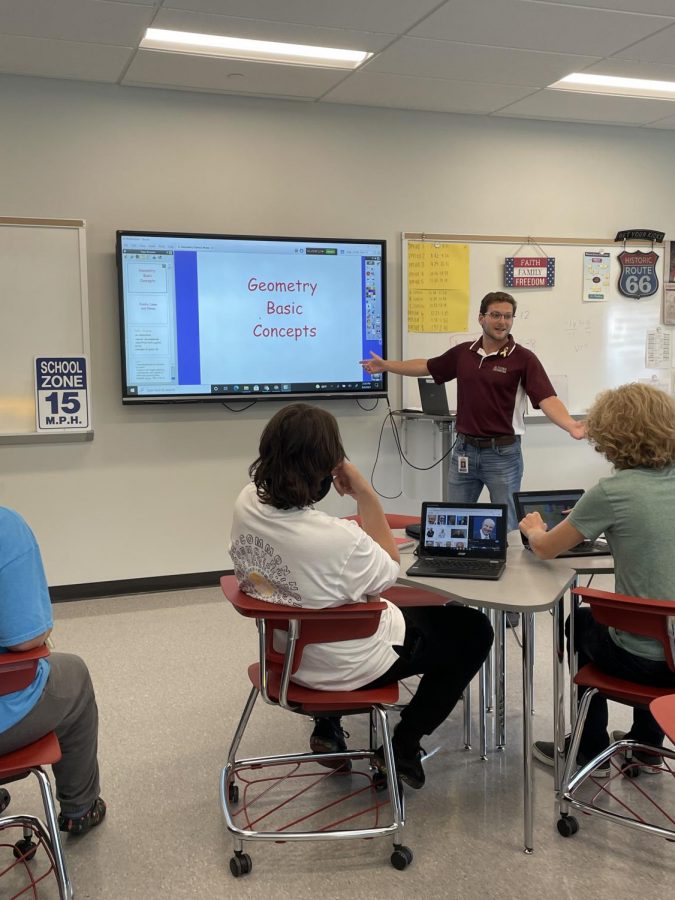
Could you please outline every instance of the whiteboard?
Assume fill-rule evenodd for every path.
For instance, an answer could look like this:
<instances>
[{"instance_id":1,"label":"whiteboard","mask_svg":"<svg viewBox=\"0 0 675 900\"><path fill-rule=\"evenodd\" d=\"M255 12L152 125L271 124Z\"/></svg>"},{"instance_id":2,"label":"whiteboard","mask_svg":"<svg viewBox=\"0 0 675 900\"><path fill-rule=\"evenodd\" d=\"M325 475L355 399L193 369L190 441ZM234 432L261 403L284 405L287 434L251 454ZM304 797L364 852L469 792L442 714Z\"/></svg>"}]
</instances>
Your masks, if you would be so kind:
<instances>
[{"instance_id":1,"label":"whiteboard","mask_svg":"<svg viewBox=\"0 0 675 900\"><path fill-rule=\"evenodd\" d=\"M556 238L537 238L547 255L555 258L555 286L547 288L504 288L504 257L543 254L537 247L519 249L529 238L404 234L403 238L402 339L402 358L428 358L442 354L450 347L482 335L478 320L480 301L489 291L503 290L513 295L518 305L512 333L516 342L532 350L541 361L559 396L572 414L584 414L601 390L639 379L657 377L671 382L672 368L658 370L646 367L646 333L660 328L664 333L673 331L661 325L665 250L660 244L654 247L659 257L656 268L660 286L654 296L637 300L621 296L617 287L620 270L617 254L625 248L611 241ZM470 288L469 331L461 334L420 333L408 331L407 244L420 239L465 244L469 247ZM583 302L583 252L594 250L610 252L610 272L608 300L599 302ZM416 379L403 378L403 407L420 405ZM446 386L450 408L456 409L456 389L453 381ZM644 243L627 245L628 250L646 249ZM544 415L531 409L529 414Z\"/></svg>"},{"instance_id":2,"label":"whiteboard","mask_svg":"<svg viewBox=\"0 0 675 900\"><path fill-rule=\"evenodd\" d=\"M0 216L0 296L2 300L2 327L0 331L0 443L30 440L91 440L91 431L78 434L36 434L34 371L34 357L42 355L49 356L89 354L89 337L85 232L83 220L14 219Z\"/></svg>"}]
</instances>

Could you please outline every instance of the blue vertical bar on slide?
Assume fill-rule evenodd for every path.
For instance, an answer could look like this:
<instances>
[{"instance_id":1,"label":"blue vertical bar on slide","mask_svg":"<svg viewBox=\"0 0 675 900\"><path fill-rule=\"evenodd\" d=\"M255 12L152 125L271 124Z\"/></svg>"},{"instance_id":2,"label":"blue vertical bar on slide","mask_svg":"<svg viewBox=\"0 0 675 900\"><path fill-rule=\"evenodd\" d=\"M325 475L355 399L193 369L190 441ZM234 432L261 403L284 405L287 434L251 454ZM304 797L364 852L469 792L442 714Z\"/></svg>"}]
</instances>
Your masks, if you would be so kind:
<instances>
[{"instance_id":1,"label":"blue vertical bar on slide","mask_svg":"<svg viewBox=\"0 0 675 900\"><path fill-rule=\"evenodd\" d=\"M198 281L197 254L193 251L175 251L174 256L175 290L176 298L176 330L178 377L178 383L188 385L201 385L199 334Z\"/></svg>"},{"instance_id":2,"label":"blue vertical bar on slide","mask_svg":"<svg viewBox=\"0 0 675 900\"><path fill-rule=\"evenodd\" d=\"M368 339L367 307L366 280L366 266L367 264L366 257L361 257L361 273L362 295L362 359L370 359L370 352L371 348L377 352L377 348L373 346L373 342ZM368 382L372 381L372 376L366 370L362 370L362 382Z\"/></svg>"},{"instance_id":3,"label":"blue vertical bar on slide","mask_svg":"<svg viewBox=\"0 0 675 900\"><path fill-rule=\"evenodd\" d=\"M381 341L369 337L369 331L367 319L368 302L367 291L367 270L368 266L375 267L371 257L362 256L361 261L362 306L362 359L369 359L371 350L381 356L383 352ZM362 370L362 382L372 382L374 377L364 370ZM380 281L380 292L381 290L381 279Z\"/></svg>"}]
</instances>

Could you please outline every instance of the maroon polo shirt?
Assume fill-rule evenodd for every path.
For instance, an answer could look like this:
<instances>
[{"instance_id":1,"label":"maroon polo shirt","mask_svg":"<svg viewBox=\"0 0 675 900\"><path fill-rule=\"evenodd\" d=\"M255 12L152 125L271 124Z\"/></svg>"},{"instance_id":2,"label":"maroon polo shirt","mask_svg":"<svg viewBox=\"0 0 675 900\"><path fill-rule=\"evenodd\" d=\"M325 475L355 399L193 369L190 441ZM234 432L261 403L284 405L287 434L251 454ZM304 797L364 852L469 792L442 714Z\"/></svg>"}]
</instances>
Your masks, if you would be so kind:
<instances>
[{"instance_id":1,"label":"maroon polo shirt","mask_svg":"<svg viewBox=\"0 0 675 900\"><path fill-rule=\"evenodd\" d=\"M508 343L495 353L485 355L481 338L474 342L466 342L451 348L443 354L427 361L429 373L438 385L457 378L457 432L474 436L490 437L523 433L527 397L536 409L542 400L555 395L555 391L542 365L534 353L516 343L510 334Z\"/></svg>"}]
</instances>

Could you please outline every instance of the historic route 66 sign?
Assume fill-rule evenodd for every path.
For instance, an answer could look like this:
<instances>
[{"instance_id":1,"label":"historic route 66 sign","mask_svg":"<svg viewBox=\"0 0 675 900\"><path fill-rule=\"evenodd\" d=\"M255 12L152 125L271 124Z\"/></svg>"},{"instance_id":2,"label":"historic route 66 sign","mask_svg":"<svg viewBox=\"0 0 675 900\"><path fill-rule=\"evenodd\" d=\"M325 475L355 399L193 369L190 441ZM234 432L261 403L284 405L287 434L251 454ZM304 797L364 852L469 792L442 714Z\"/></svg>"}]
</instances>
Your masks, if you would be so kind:
<instances>
[{"instance_id":1,"label":"historic route 66 sign","mask_svg":"<svg viewBox=\"0 0 675 900\"><path fill-rule=\"evenodd\" d=\"M655 266L659 258L657 253L653 251L647 252L629 252L624 250L617 256L621 266L618 288L619 292L625 296L637 299L654 295L659 287Z\"/></svg>"}]
</instances>

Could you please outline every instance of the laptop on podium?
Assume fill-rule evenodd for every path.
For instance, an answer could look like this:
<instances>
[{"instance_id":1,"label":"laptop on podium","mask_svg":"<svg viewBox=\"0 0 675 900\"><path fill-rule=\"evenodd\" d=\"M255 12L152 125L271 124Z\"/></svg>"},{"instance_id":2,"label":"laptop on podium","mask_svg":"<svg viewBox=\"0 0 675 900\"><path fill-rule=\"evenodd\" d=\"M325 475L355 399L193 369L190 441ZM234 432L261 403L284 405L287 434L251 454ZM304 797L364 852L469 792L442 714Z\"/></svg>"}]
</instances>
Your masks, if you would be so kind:
<instances>
[{"instance_id":1,"label":"laptop on podium","mask_svg":"<svg viewBox=\"0 0 675 900\"><path fill-rule=\"evenodd\" d=\"M506 564L507 542L507 506L498 504L464 503L432 501L422 503L421 532L417 560L407 571L408 576L491 580L500 579Z\"/></svg>"},{"instance_id":2,"label":"laptop on podium","mask_svg":"<svg viewBox=\"0 0 675 900\"><path fill-rule=\"evenodd\" d=\"M519 520L529 513L538 511L550 530L565 519L568 514L584 493L583 489L571 489L569 490L534 491L522 491L514 493L514 502L517 516ZM599 538L594 541L585 540L571 549L559 553L557 558L612 555L605 538ZM531 549L528 540L521 532L522 542L527 549Z\"/></svg>"},{"instance_id":3,"label":"laptop on podium","mask_svg":"<svg viewBox=\"0 0 675 900\"><path fill-rule=\"evenodd\" d=\"M434 416L450 416L451 413L449 409L445 384L436 384L433 380L429 380L425 378L418 378L418 383L422 410L425 415Z\"/></svg>"}]
</instances>

